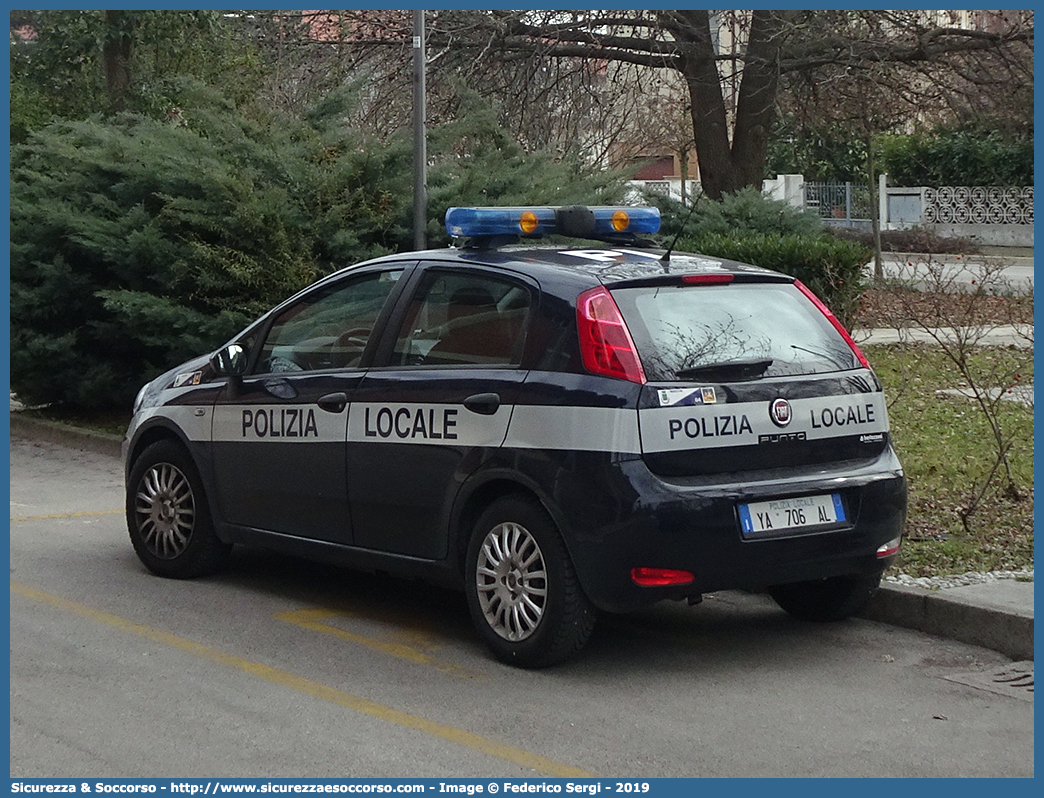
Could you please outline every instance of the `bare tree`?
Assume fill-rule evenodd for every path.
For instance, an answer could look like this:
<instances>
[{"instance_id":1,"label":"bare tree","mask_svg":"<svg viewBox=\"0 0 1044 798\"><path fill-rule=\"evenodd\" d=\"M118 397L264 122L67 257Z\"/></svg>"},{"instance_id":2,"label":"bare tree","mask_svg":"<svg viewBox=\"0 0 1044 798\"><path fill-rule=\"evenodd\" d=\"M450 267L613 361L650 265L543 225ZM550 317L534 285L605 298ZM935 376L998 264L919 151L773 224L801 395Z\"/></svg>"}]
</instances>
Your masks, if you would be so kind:
<instances>
[{"instance_id":1,"label":"bare tree","mask_svg":"<svg viewBox=\"0 0 1044 798\"><path fill-rule=\"evenodd\" d=\"M535 53L547 59L577 59L589 62L620 62L679 73L687 87L695 146L704 192L713 199L748 185L758 185L763 176L768 138L774 119L783 75L843 70L853 75L887 65L917 71L945 91L942 79L970 69L974 60L983 65L987 56L1000 63L1018 60L1014 54L1033 47L1033 12L1013 16L993 31L946 26L922 11L850 11L840 12L761 10L743 12L661 11L519 12L486 12L455 44L482 57L512 58L515 54ZM739 46L723 47L722 35L743 37ZM726 88L732 82L739 85L733 110Z\"/></svg>"},{"instance_id":2,"label":"bare tree","mask_svg":"<svg viewBox=\"0 0 1044 798\"><path fill-rule=\"evenodd\" d=\"M929 11L796 11L767 9L750 11L666 10L518 11L461 10L428 12L430 117L435 121L453 116L462 89L480 94L497 108L501 123L529 148L584 147L599 158L636 130L649 133L650 113L634 90L636 69L674 75L687 96L684 103L690 122L671 137L678 140L692 136L704 193L713 199L763 180L768 142L781 96L795 75L807 81L867 78L901 99L934 91L940 104L961 105L955 91L989 91L996 83L1032 86L1033 12L1012 13L991 27L962 28ZM277 83L298 92L355 82L364 101L358 113L376 131L393 129L408 118L410 21L405 11L273 13L269 20L297 20L297 32L290 37L285 23L270 26L270 42L286 63L287 75Z\"/></svg>"},{"instance_id":3,"label":"bare tree","mask_svg":"<svg viewBox=\"0 0 1044 798\"><path fill-rule=\"evenodd\" d=\"M818 70L814 73L796 73L790 77L786 107L788 113L798 124L814 128L826 119L833 125L839 125L854 139L859 140L866 154L865 173L869 194L869 205L874 255L874 278L879 281L883 278L878 181L878 172L875 162L874 139L878 134L891 131L905 123L915 111L905 103L897 101L900 88L896 83L895 69L890 65L879 65L856 72L845 68L834 70Z\"/></svg>"}]
</instances>

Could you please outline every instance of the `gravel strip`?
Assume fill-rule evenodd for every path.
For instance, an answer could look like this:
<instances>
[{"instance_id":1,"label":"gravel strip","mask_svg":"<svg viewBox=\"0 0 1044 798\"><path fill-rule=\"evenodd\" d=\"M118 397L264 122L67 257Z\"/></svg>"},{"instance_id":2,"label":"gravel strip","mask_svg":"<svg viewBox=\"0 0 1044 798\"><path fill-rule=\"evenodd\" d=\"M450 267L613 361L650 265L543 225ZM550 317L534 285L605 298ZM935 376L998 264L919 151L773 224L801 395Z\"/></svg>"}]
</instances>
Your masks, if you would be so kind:
<instances>
[{"instance_id":1,"label":"gravel strip","mask_svg":"<svg viewBox=\"0 0 1044 798\"><path fill-rule=\"evenodd\" d=\"M901 573L897 575L888 575L884 577L883 582L934 590L958 587L1007 579L1016 579L1022 581L1034 581L1034 570L1017 570L1015 571L971 572L962 574L928 577L914 577Z\"/></svg>"}]
</instances>

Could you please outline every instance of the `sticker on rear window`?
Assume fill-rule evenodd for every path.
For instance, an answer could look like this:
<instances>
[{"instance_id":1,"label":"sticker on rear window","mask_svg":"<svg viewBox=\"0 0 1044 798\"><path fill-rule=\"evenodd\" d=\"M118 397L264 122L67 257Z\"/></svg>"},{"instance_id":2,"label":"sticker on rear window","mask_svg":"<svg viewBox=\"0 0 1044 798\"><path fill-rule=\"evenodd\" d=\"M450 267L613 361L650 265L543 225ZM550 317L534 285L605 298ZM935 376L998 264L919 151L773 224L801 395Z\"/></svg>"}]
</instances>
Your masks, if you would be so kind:
<instances>
[{"instance_id":1,"label":"sticker on rear window","mask_svg":"<svg viewBox=\"0 0 1044 798\"><path fill-rule=\"evenodd\" d=\"M661 407L691 406L717 403L715 387L703 387L695 389L690 388L678 389L659 389L658 394L659 402Z\"/></svg>"}]
</instances>

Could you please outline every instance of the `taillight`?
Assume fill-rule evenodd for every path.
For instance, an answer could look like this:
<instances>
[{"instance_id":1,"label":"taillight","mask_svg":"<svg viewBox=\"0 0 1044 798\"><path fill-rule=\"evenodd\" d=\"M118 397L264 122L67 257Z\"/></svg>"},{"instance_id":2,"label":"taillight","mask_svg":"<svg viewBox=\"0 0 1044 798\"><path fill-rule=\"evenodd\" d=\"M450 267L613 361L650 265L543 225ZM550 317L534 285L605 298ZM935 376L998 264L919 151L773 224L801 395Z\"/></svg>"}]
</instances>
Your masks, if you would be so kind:
<instances>
[{"instance_id":1,"label":"taillight","mask_svg":"<svg viewBox=\"0 0 1044 798\"><path fill-rule=\"evenodd\" d=\"M647 381L632 338L620 312L609 291L602 285L579 294L577 302L578 333L583 364L592 373L643 384Z\"/></svg>"},{"instance_id":2,"label":"taillight","mask_svg":"<svg viewBox=\"0 0 1044 798\"><path fill-rule=\"evenodd\" d=\"M809 289L799 280L795 280L794 285L813 302L813 303L825 316L844 339L850 347L862 366L869 369L870 365L867 359L849 333L841 323L825 304Z\"/></svg>"},{"instance_id":3,"label":"taillight","mask_svg":"<svg viewBox=\"0 0 1044 798\"><path fill-rule=\"evenodd\" d=\"M690 572L682 570L644 567L636 567L631 570L631 578L634 583L642 587L680 585L689 584L695 580L695 576Z\"/></svg>"}]
</instances>

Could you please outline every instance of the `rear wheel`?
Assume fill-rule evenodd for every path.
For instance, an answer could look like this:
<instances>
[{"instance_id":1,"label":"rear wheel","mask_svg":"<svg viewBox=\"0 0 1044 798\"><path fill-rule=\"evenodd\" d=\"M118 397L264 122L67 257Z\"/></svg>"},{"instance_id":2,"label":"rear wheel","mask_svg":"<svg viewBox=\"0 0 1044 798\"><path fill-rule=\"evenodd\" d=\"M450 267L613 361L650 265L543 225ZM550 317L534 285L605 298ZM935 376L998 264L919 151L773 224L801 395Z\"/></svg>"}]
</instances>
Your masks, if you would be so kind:
<instances>
[{"instance_id":1,"label":"rear wheel","mask_svg":"<svg viewBox=\"0 0 1044 798\"><path fill-rule=\"evenodd\" d=\"M779 606L789 614L799 619L820 622L837 621L859 613L866 608L880 584L881 574L870 576L854 575L780 585L769 588L769 593Z\"/></svg>"},{"instance_id":2,"label":"rear wheel","mask_svg":"<svg viewBox=\"0 0 1044 798\"><path fill-rule=\"evenodd\" d=\"M176 578L190 578L212 572L223 566L232 547L217 539L201 482L193 462L186 451L173 441L160 441L147 447L134 464L128 479L126 511L129 532L135 552L148 569L161 576Z\"/></svg>"},{"instance_id":3,"label":"rear wheel","mask_svg":"<svg viewBox=\"0 0 1044 798\"><path fill-rule=\"evenodd\" d=\"M534 502L520 497L505 497L491 504L476 523L467 553L466 592L473 621L480 635L498 658L507 663L530 668L544 667L561 661L581 649L591 634L595 619L594 610L581 588L565 546L553 522L544 509Z\"/></svg>"}]
</instances>

